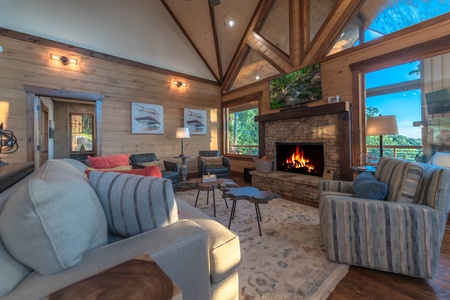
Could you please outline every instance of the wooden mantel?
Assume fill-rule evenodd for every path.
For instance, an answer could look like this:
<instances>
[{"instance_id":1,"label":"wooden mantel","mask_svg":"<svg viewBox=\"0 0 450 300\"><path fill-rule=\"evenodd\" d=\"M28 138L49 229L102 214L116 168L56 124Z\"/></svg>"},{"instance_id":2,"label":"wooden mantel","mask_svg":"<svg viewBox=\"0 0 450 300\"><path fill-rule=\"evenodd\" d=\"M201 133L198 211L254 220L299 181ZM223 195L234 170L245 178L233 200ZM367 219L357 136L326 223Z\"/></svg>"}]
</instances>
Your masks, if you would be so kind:
<instances>
[{"instance_id":1,"label":"wooden mantel","mask_svg":"<svg viewBox=\"0 0 450 300\"><path fill-rule=\"evenodd\" d=\"M333 114L337 113L341 113L350 112L350 103L346 101L330 104L311 107L297 108L289 110L280 111L280 112L255 116L254 120L257 122L262 122L279 120L295 118L304 117Z\"/></svg>"},{"instance_id":2,"label":"wooden mantel","mask_svg":"<svg viewBox=\"0 0 450 300\"><path fill-rule=\"evenodd\" d=\"M351 104L346 101L335 103L311 107L299 108L290 110L286 110L274 113L256 116L254 117L255 122L259 122L259 153L260 157L266 155L266 151L265 138L266 134L265 129L265 122L317 116L334 114L338 114L338 125L339 131L338 140L340 148L339 152L340 162L340 180L352 180L352 173L350 168L352 155L351 150Z\"/></svg>"}]
</instances>

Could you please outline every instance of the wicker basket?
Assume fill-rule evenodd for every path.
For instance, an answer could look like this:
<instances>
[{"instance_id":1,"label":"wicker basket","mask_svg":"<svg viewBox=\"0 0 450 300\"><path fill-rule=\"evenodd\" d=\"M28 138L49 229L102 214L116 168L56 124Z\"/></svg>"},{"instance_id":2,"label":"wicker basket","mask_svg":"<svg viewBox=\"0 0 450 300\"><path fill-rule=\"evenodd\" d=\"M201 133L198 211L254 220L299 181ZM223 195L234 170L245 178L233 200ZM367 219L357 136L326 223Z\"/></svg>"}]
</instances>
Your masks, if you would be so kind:
<instances>
[{"instance_id":1,"label":"wicker basket","mask_svg":"<svg viewBox=\"0 0 450 300\"><path fill-rule=\"evenodd\" d=\"M256 171L259 172L265 173L270 172L272 171L273 161L273 160L268 161L264 160L262 160L259 158L254 158L256 166Z\"/></svg>"}]
</instances>

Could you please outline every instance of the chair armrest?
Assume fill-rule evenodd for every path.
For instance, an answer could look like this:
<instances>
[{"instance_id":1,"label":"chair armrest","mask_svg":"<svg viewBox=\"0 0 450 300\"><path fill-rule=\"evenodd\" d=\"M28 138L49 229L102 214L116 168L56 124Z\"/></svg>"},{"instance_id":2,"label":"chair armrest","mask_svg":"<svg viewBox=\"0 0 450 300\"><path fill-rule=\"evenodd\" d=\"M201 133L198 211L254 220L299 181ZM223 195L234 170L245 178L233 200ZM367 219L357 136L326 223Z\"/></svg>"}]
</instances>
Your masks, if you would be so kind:
<instances>
[{"instance_id":1,"label":"chair armrest","mask_svg":"<svg viewBox=\"0 0 450 300\"><path fill-rule=\"evenodd\" d=\"M225 166L230 167L231 163L230 164L230 159L226 157L223 156L222 159L222 164Z\"/></svg>"},{"instance_id":2,"label":"chair armrest","mask_svg":"<svg viewBox=\"0 0 450 300\"><path fill-rule=\"evenodd\" d=\"M197 160L198 166L198 176L201 177L204 175L204 162L201 158L201 156L198 156Z\"/></svg>"},{"instance_id":3,"label":"chair armrest","mask_svg":"<svg viewBox=\"0 0 450 300\"><path fill-rule=\"evenodd\" d=\"M423 205L365 199L332 195L325 195L319 201L319 209L321 232L329 260L413 276L431 278L435 271L445 229L447 216L445 212Z\"/></svg>"},{"instance_id":4,"label":"chair armrest","mask_svg":"<svg viewBox=\"0 0 450 300\"><path fill-rule=\"evenodd\" d=\"M178 172L178 164L176 164L176 163L164 160L164 164L167 171L171 171Z\"/></svg>"},{"instance_id":5,"label":"chair armrest","mask_svg":"<svg viewBox=\"0 0 450 300\"><path fill-rule=\"evenodd\" d=\"M319 186L319 190L322 191L338 192L347 193L352 193L353 190L352 185L353 187L353 182L349 181L329 180L321 180Z\"/></svg>"}]
</instances>

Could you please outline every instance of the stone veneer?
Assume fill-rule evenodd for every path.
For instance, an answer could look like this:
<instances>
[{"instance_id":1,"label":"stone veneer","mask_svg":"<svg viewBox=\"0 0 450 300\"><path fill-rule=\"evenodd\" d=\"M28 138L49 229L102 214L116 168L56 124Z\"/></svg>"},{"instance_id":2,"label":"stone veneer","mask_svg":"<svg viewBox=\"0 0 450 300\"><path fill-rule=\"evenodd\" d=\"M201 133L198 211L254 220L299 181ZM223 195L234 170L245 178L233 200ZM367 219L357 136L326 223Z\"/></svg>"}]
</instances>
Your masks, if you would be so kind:
<instances>
[{"instance_id":1,"label":"stone veneer","mask_svg":"<svg viewBox=\"0 0 450 300\"><path fill-rule=\"evenodd\" d=\"M332 114L330 115L304 117L266 122L265 125L265 155L276 158L276 143L281 142L310 143L323 143L324 149L324 169L333 172L339 173L339 148L338 133L338 114Z\"/></svg>"},{"instance_id":2,"label":"stone veneer","mask_svg":"<svg viewBox=\"0 0 450 300\"><path fill-rule=\"evenodd\" d=\"M281 142L304 143L322 143L324 148L324 169L328 177L348 180L350 160L350 105L346 102L330 105L325 105L314 107L259 116L254 119L260 123L264 139L264 155L272 157L276 160L276 143ZM319 183L322 177L277 171L266 173L251 171L252 177L252 185L265 190L269 190L296 200L303 200L318 203Z\"/></svg>"},{"instance_id":3,"label":"stone veneer","mask_svg":"<svg viewBox=\"0 0 450 300\"><path fill-rule=\"evenodd\" d=\"M255 171L250 171L252 178L252 185L263 190L269 190L281 195L290 197L296 200L303 200L315 203L318 203L319 182L323 178L315 176L276 171L267 173L263 173Z\"/></svg>"}]
</instances>

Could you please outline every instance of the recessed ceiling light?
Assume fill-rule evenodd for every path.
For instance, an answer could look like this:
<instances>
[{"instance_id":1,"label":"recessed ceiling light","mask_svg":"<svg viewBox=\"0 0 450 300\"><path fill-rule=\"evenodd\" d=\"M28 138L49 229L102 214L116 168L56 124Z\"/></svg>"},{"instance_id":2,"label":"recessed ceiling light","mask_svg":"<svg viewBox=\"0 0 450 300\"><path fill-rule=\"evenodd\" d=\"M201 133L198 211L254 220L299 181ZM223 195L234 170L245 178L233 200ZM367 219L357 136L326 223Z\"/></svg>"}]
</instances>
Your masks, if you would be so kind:
<instances>
[{"instance_id":1,"label":"recessed ceiling light","mask_svg":"<svg viewBox=\"0 0 450 300\"><path fill-rule=\"evenodd\" d=\"M255 80L259 80L260 78L261 77L257 75L255 78L257 79Z\"/></svg>"},{"instance_id":2,"label":"recessed ceiling light","mask_svg":"<svg viewBox=\"0 0 450 300\"><path fill-rule=\"evenodd\" d=\"M234 28L235 23L236 22L232 19L230 19L227 23L228 27L232 28L233 26Z\"/></svg>"}]
</instances>

